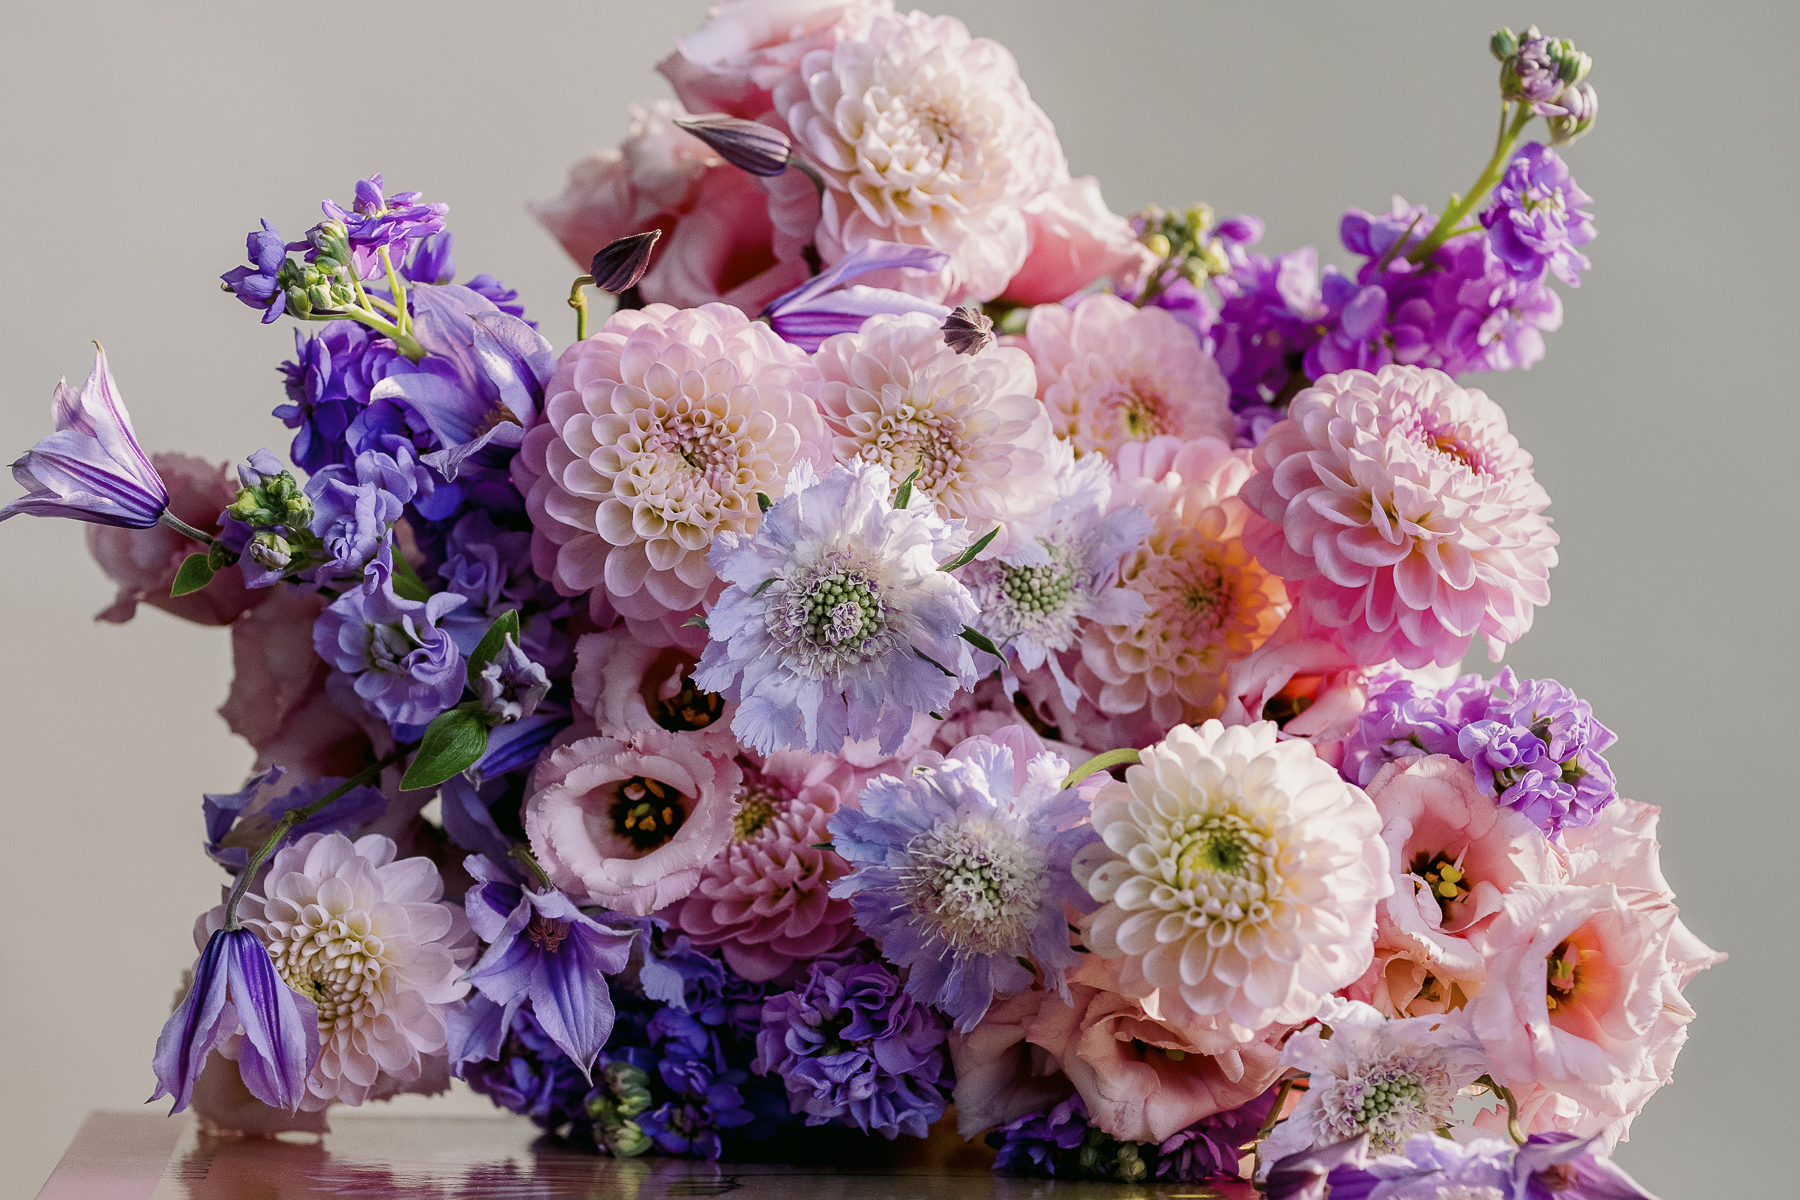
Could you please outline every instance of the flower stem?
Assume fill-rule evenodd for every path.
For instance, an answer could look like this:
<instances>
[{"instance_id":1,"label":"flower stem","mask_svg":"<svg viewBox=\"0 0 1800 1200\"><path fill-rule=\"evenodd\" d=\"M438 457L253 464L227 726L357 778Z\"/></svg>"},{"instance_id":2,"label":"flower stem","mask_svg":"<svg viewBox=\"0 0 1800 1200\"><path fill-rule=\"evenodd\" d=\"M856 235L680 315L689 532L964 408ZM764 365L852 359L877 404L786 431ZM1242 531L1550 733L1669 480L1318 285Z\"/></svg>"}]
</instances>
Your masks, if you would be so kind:
<instances>
[{"instance_id":1,"label":"flower stem","mask_svg":"<svg viewBox=\"0 0 1800 1200\"><path fill-rule=\"evenodd\" d=\"M537 882L540 888L546 891L553 890L553 883L533 855L529 846L519 843L511 848L508 856L524 865Z\"/></svg>"},{"instance_id":2,"label":"flower stem","mask_svg":"<svg viewBox=\"0 0 1800 1200\"><path fill-rule=\"evenodd\" d=\"M406 291L398 276L391 260L389 248L384 246L379 249L379 256L386 272L395 311L395 323L402 333L407 331L408 324L406 298Z\"/></svg>"},{"instance_id":3,"label":"flower stem","mask_svg":"<svg viewBox=\"0 0 1800 1200\"><path fill-rule=\"evenodd\" d=\"M1518 1112L1516 1100L1512 1092L1488 1074L1482 1076L1475 1081L1478 1085L1484 1086L1505 1102L1507 1110L1507 1128L1510 1138L1517 1144L1523 1144L1528 1140L1518 1123Z\"/></svg>"},{"instance_id":4,"label":"flower stem","mask_svg":"<svg viewBox=\"0 0 1800 1200\"><path fill-rule=\"evenodd\" d=\"M159 517L159 522L181 534L204 545L211 546L215 540L213 536L186 523L166 508Z\"/></svg>"},{"instance_id":5,"label":"flower stem","mask_svg":"<svg viewBox=\"0 0 1800 1200\"><path fill-rule=\"evenodd\" d=\"M1062 788L1067 788L1078 784L1093 774L1119 764L1133 764L1141 761L1141 754L1139 750L1127 747L1106 752L1094 757L1075 770L1063 781Z\"/></svg>"},{"instance_id":6,"label":"flower stem","mask_svg":"<svg viewBox=\"0 0 1800 1200\"><path fill-rule=\"evenodd\" d=\"M583 275L576 278L572 285L568 301L569 306L575 310L577 326L576 341L585 341L587 337L587 323L588 315L587 300L584 289L594 282L591 275Z\"/></svg>"},{"instance_id":7,"label":"flower stem","mask_svg":"<svg viewBox=\"0 0 1800 1200\"><path fill-rule=\"evenodd\" d=\"M1423 241L1408 254L1408 261L1416 265L1426 262L1434 252L1457 231L1462 220L1478 205L1484 201L1503 174L1519 135L1534 115L1529 105L1521 103L1509 124L1505 121L1506 105L1502 110L1502 126L1493 154L1475 183L1465 195L1455 199Z\"/></svg>"},{"instance_id":8,"label":"flower stem","mask_svg":"<svg viewBox=\"0 0 1800 1200\"><path fill-rule=\"evenodd\" d=\"M237 907L260 866L277 850L289 831L296 825L310 818L353 789L378 778L382 770L395 763L416 747L418 743L409 743L395 749L392 753L354 775L312 804L289 810L280 820L266 842L249 860L237 879L225 905L224 930L231 931L241 927L236 918Z\"/></svg>"}]
</instances>

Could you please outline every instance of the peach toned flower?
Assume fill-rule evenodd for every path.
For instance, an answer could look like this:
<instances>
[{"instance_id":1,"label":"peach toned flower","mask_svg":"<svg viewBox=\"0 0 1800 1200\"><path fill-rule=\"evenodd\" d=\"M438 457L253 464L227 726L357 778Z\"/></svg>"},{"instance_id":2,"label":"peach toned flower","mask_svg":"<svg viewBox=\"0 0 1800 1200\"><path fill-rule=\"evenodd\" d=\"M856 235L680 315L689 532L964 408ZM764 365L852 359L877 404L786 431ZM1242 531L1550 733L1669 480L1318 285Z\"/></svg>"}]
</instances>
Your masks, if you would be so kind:
<instances>
[{"instance_id":1,"label":"peach toned flower","mask_svg":"<svg viewBox=\"0 0 1800 1200\"><path fill-rule=\"evenodd\" d=\"M1074 1088L1046 1049L1025 1040L1044 1003L1063 1005L1062 1000L1035 988L996 1000L973 1030L963 1033L951 1029L948 1045L954 1069L955 1084L952 1099L956 1111L958 1133L967 1139L1025 1115L1047 1109L1070 1095Z\"/></svg>"},{"instance_id":2,"label":"peach toned flower","mask_svg":"<svg viewBox=\"0 0 1800 1200\"><path fill-rule=\"evenodd\" d=\"M555 885L582 902L642 915L686 897L698 883L702 868L724 849L733 835L742 770L733 762L704 754L705 739L655 730L629 743L606 737L585 738L553 749L535 768L525 809L525 827L533 852Z\"/></svg>"},{"instance_id":3,"label":"peach toned flower","mask_svg":"<svg viewBox=\"0 0 1800 1200\"><path fill-rule=\"evenodd\" d=\"M1052 304L1075 294L1095 281L1109 276L1127 285L1145 274L1156 262L1155 256L1139 241L1128 220L1109 210L1093 175L1068 181L1031 199L1023 207L1030 247L1025 261L1004 290L1003 297L1016 305Z\"/></svg>"},{"instance_id":4,"label":"peach toned flower","mask_svg":"<svg viewBox=\"0 0 1800 1200\"><path fill-rule=\"evenodd\" d=\"M1229 667L1222 723L1236 725L1267 719L1278 721L1282 738L1302 738L1312 743L1317 753L1335 765L1341 765L1342 739L1354 731L1369 696L1365 675L1327 631L1317 629L1296 609L1292 609L1264 643ZM1287 583L1284 589L1291 600L1299 586Z\"/></svg>"},{"instance_id":5,"label":"peach toned flower","mask_svg":"<svg viewBox=\"0 0 1800 1200\"><path fill-rule=\"evenodd\" d=\"M760 119L772 109L771 92L779 81L798 74L801 60L808 51L827 48L865 28L872 14L892 11L893 0L724 0L712 8L700 29L676 42L677 50L657 66L690 111L697 113L717 112L745 119Z\"/></svg>"},{"instance_id":6,"label":"peach toned flower","mask_svg":"<svg viewBox=\"0 0 1800 1200\"><path fill-rule=\"evenodd\" d=\"M728 731L736 704L697 688L690 679L698 657L678 646L645 646L622 627L581 636L576 645L576 664L571 680L575 706L592 719L595 733L627 742L653 729L673 732L706 731L726 739L723 755L736 752Z\"/></svg>"}]
</instances>

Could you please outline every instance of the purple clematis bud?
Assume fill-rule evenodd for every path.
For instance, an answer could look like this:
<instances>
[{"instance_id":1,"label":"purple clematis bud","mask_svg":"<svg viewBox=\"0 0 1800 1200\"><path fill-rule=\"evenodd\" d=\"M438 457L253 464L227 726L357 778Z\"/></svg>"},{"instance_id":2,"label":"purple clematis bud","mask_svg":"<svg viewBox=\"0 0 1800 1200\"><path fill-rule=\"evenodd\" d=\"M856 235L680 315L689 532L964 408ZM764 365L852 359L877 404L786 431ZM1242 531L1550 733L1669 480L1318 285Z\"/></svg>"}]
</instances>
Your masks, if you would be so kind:
<instances>
[{"instance_id":1,"label":"purple clematis bud","mask_svg":"<svg viewBox=\"0 0 1800 1200\"><path fill-rule=\"evenodd\" d=\"M791 156L791 140L778 130L759 122L724 116L708 116L690 119L678 119L674 123L702 141L728 163L752 174L765 177L779 175L788 168Z\"/></svg>"},{"instance_id":2,"label":"purple clematis bud","mask_svg":"<svg viewBox=\"0 0 1800 1200\"><path fill-rule=\"evenodd\" d=\"M287 246L276 229L266 219L261 221L262 230L250 232L246 239L247 253L251 265L234 268L219 278L245 305L263 310L262 323L271 323L282 315L286 306L285 289L280 279L281 271L287 260Z\"/></svg>"},{"instance_id":3,"label":"purple clematis bud","mask_svg":"<svg viewBox=\"0 0 1800 1200\"><path fill-rule=\"evenodd\" d=\"M1567 1133L1534 1134L1517 1150L1513 1164L1513 1196L1518 1200L1657 1200L1604 1154L1601 1138L1582 1139Z\"/></svg>"},{"instance_id":4,"label":"purple clematis bud","mask_svg":"<svg viewBox=\"0 0 1800 1200\"><path fill-rule=\"evenodd\" d=\"M977 308L965 305L953 310L942 326L945 342L957 354L976 355L995 341L992 320Z\"/></svg>"},{"instance_id":5,"label":"purple clematis bud","mask_svg":"<svg viewBox=\"0 0 1800 1200\"><path fill-rule=\"evenodd\" d=\"M1334 1196L1367 1196L1369 1190L1378 1180L1364 1171L1368 1134L1361 1134L1354 1138L1286 1157L1272 1164L1265 1185L1265 1200L1322 1200Z\"/></svg>"},{"instance_id":6,"label":"purple clematis bud","mask_svg":"<svg viewBox=\"0 0 1800 1200\"><path fill-rule=\"evenodd\" d=\"M150 1102L171 1095L175 1100L171 1116L185 1110L209 1052L241 1028L244 1036L238 1052L238 1068L245 1085L257 1099L274 1108L295 1111L307 1092L307 1080L321 1052L315 1003L290 989L275 973L267 949L254 931L243 927L213 932L199 959L190 991L164 1026L156 1046L154 1068L158 1083Z\"/></svg>"},{"instance_id":7,"label":"purple clematis bud","mask_svg":"<svg viewBox=\"0 0 1800 1200\"><path fill-rule=\"evenodd\" d=\"M12 464L14 477L29 492L0 510L0 522L19 514L65 517L90 523L142 530L160 523L169 506L169 493L155 468L140 447L101 348L97 345L96 364L79 395L60 380L52 400L54 431Z\"/></svg>"},{"instance_id":8,"label":"purple clematis bud","mask_svg":"<svg viewBox=\"0 0 1800 1200\"><path fill-rule=\"evenodd\" d=\"M614 240L600 250L593 258L589 273L595 287L600 290L615 294L621 293L635 286L646 272L654 245L661 236L661 231L653 229L647 232L631 235Z\"/></svg>"},{"instance_id":9,"label":"purple clematis bud","mask_svg":"<svg viewBox=\"0 0 1800 1200\"><path fill-rule=\"evenodd\" d=\"M587 1075L613 1029L614 1008L604 977L625 970L636 931L615 929L585 916L570 898L558 891L533 891L520 887L504 868L482 856L469 856L464 865L479 882L465 895L465 907L475 933L490 945L484 955L464 976L486 1000L504 1010L498 1021L502 1031L521 1002L530 999L534 1017L554 1043ZM491 1040L472 1029L467 1040L469 1049L487 1045ZM491 1035L492 1012L479 1024Z\"/></svg>"},{"instance_id":10,"label":"purple clematis bud","mask_svg":"<svg viewBox=\"0 0 1800 1200\"><path fill-rule=\"evenodd\" d=\"M781 338L811 353L834 334L857 331L869 316L886 313L926 312L941 322L950 316L950 307L894 290L857 285L845 286L851 280L884 270L938 271L948 262L948 254L928 247L871 240L814 278L772 301L761 314Z\"/></svg>"},{"instance_id":11,"label":"purple clematis bud","mask_svg":"<svg viewBox=\"0 0 1800 1200\"><path fill-rule=\"evenodd\" d=\"M501 650L484 668L472 684L483 711L503 723L512 723L532 714L548 692L550 684L544 668L531 660L509 634L504 636Z\"/></svg>"}]
</instances>

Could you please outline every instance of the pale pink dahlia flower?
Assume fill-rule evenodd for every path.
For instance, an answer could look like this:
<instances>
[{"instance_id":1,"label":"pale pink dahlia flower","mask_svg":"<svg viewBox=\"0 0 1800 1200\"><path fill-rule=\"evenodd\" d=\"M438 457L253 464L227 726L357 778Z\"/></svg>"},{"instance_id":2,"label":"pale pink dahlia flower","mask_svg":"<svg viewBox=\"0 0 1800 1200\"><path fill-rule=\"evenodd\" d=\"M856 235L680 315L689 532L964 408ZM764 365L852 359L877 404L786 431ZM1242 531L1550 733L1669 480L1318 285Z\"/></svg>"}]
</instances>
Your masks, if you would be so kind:
<instances>
[{"instance_id":1,"label":"pale pink dahlia flower","mask_svg":"<svg viewBox=\"0 0 1800 1200\"><path fill-rule=\"evenodd\" d=\"M1229 407L1229 386L1216 363L1200 347L1193 333L1162 308L1137 308L1115 295L1099 293L1084 298L1073 308L1047 304L1031 310L1025 339L1037 370L1038 394L1049 411L1056 435L1071 441L1079 454L1101 451L1114 456L1122 446L1166 435L1185 441L1208 435L1230 441L1236 425Z\"/></svg>"},{"instance_id":2,"label":"pale pink dahlia flower","mask_svg":"<svg viewBox=\"0 0 1800 1200\"><path fill-rule=\"evenodd\" d=\"M703 752L713 744L701 736L648 730L630 743L607 737L584 738L556 748L535 766L525 810L525 828L534 854L554 884L580 901L642 916L687 896L698 883L702 869L732 838L743 771L733 762Z\"/></svg>"},{"instance_id":3,"label":"pale pink dahlia flower","mask_svg":"<svg viewBox=\"0 0 1800 1200\"><path fill-rule=\"evenodd\" d=\"M547 387L543 418L528 431L512 471L534 523L533 558L537 571L568 596L591 591L593 617L605 623L616 611L640 639L653 644L704 644L683 622L718 582L705 555L722 529L749 536L761 523L757 492L779 498L789 471L801 460L819 465L828 459L825 427L809 394L817 378L805 355L736 309L715 303L684 311L658 304L614 314L594 336L565 350Z\"/></svg>"},{"instance_id":4,"label":"pale pink dahlia flower","mask_svg":"<svg viewBox=\"0 0 1800 1200\"><path fill-rule=\"evenodd\" d=\"M1275 1022L1296 1023L1312 1018L1324 996L1358 979L1372 961L1377 903L1392 892L1376 809L1364 792L1346 782L1301 740L1278 741L1272 721L1229 729L1212 720L1198 729L1179 726L1126 771L1126 781L1106 783L1095 795L1092 823L1103 840L1076 857L1075 875L1103 906L1091 919L1086 942L1101 957L1123 960L1119 991L1137 998L1163 991L1200 1015L1219 1015L1242 1038Z\"/></svg>"},{"instance_id":5,"label":"pale pink dahlia flower","mask_svg":"<svg viewBox=\"0 0 1800 1200\"><path fill-rule=\"evenodd\" d=\"M1375 375L1355 370L1322 377L1292 400L1288 418L1274 426L1255 452L1257 472L1242 493L1256 513L1246 537L1262 564L1286 578L1305 581L1301 603L1318 623L1337 629L1351 655L1367 666L1395 657L1407 667L1456 663L1478 631L1487 637L1492 659L1530 628L1534 607L1547 604L1557 538L1543 512L1550 502L1497 404L1436 370L1390 364Z\"/></svg>"},{"instance_id":6,"label":"pale pink dahlia flower","mask_svg":"<svg viewBox=\"0 0 1800 1200\"><path fill-rule=\"evenodd\" d=\"M773 105L792 131L797 150L819 167L827 185L816 244L828 264L873 240L927 245L952 255L942 272L930 281L907 279L898 286L949 302L997 297L1024 264L1029 246L1023 204L1068 180L1066 163L1052 124L1031 98L1011 54L996 41L973 38L956 18L874 13L856 37L805 54L798 73L775 84Z\"/></svg>"},{"instance_id":7,"label":"pale pink dahlia flower","mask_svg":"<svg viewBox=\"0 0 1800 1200\"><path fill-rule=\"evenodd\" d=\"M834 756L777 750L760 769L747 768L730 841L723 852L704 866L695 891L667 915L697 946L718 946L734 972L753 981L765 981L858 937L850 902L829 897L829 885L850 870L840 855L822 847L831 841L826 822L849 797L856 778L853 769Z\"/></svg>"},{"instance_id":8,"label":"pale pink dahlia flower","mask_svg":"<svg viewBox=\"0 0 1800 1200\"><path fill-rule=\"evenodd\" d=\"M695 687L691 678L698 656L678 646L646 646L622 628L580 636L576 648L576 663L571 679L574 703L601 735L628 742L652 731L687 732L707 731L709 736L724 739L723 749L714 752L731 755L736 747L728 729L737 704Z\"/></svg>"},{"instance_id":9,"label":"pale pink dahlia flower","mask_svg":"<svg viewBox=\"0 0 1800 1200\"><path fill-rule=\"evenodd\" d=\"M1029 527L1056 498L1055 483L1047 467L1052 435L1043 407L1036 400L1032 362L1022 350L992 345L974 355L959 354L946 344L940 322L922 313L872 316L858 332L836 335L823 343L812 359L823 380L817 396L839 461L865 460L885 466L896 489L917 470L913 491L931 498L944 519L962 518L977 537L999 524L1007 527L984 552L989 558L1004 553L1011 544L1008 529Z\"/></svg>"},{"instance_id":10,"label":"pale pink dahlia flower","mask_svg":"<svg viewBox=\"0 0 1800 1200\"><path fill-rule=\"evenodd\" d=\"M444 884L435 864L424 856L395 860L396 844L385 836L368 835L353 841L336 833L308 835L277 853L263 882L264 895L246 894L238 909L239 919L263 939L281 979L317 1005L322 1049L301 1108L311 1111L336 1103L359 1104L374 1096L391 1095L418 1081L447 1045L446 1011L469 991L461 973L474 959L475 939L460 905L442 902ZM204 923L207 933L223 925L223 906L213 909Z\"/></svg>"},{"instance_id":11,"label":"pale pink dahlia flower","mask_svg":"<svg viewBox=\"0 0 1800 1200\"><path fill-rule=\"evenodd\" d=\"M1184 443L1162 436L1148 444L1129 444L1119 456L1112 506L1141 505L1152 520L1150 536L1121 560L1117 583L1143 597L1146 616L1117 624L1084 621L1076 680L1088 700L1104 714L1130 714L1145 710L1162 729L1219 716L1225 705L1224 684L1228 666L1249 653L1275 630L1287 608L1282 582L1256 563L1240 537L1248 511L1236 494L1250 473L1248 456L1211 437Z\"/></svg>"}]
</instances>

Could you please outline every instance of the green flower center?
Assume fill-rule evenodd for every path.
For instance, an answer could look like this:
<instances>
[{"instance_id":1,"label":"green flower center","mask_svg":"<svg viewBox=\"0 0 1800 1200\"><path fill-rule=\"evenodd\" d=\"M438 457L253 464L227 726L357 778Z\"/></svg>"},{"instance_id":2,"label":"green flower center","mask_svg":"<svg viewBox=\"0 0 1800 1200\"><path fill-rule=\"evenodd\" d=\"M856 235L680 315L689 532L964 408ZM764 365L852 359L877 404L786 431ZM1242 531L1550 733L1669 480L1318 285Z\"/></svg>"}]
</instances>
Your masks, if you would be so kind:
<instances>
[{"instance_id":1,"label":"green flower center","mask_svg":"<svg viewBox=\"0 0 1800 1200\"><path fill-rule=\"evenodd\" d=\"M885 606L872 584L858 572L838 570L817 579L806 598L805 631L807 638L816 644L833 648L852 647L880 632L884 626Z\"/></svg>"},{"instance_id":2,"label":"green flower center","mask_svg":"<svg viewBox=\"0 0 1800 1200\"><path fill-rule=\"evenodd\" d=\"M1019 567L1000 565L1001 588L1006 597L1023 613L1042 615L1058 611L1067 603L1073 589L1074 572L1070 568L1054 563L1048 565Z\"/></svg>"},{"instance_id":3,"label":"green flower center","mask_svg":"<svg viewBox=\"0 0 1800 1200\"><path fill-rule=\"evenodd\" d=\"M733 819L734 841L741 842L747 841L769 824L776 814L778 798L765 792L751 791L743 797L738 811Z\"/></svg>"}]
</instances>

